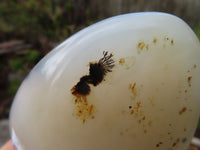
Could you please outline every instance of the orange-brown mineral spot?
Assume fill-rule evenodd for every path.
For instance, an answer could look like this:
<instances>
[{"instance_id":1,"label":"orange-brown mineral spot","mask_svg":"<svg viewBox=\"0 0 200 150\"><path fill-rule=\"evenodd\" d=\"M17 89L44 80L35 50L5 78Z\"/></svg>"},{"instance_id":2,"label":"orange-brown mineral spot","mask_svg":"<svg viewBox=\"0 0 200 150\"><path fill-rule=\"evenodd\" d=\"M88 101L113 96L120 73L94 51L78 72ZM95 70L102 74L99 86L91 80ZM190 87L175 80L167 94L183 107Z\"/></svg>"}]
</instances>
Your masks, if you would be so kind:
<instances>
[{"instance_id":1,"label":"orange-brown mineral spot","mask_svg":"<svg viewBox=\"0 0 200 150\"><path fill-rule=\"evenodd\" d=\"M156 145L157 148L161 146L163 143L162 142L158 142Z\"/></svg>"},{"instance_id":2,"label":"orange-brown mineral spot","mask_svg":"<svg viewBox=\"0 0 200 150\"><path fill-rule=\"evenodd\" d=\"M131 85L130 83L129 88L134 96L136 96L137 95L135 87L136 87L136 83L132 84Z\"/></svg>"},{"instance_id":3,"label":"orange-brown mineral spot","mask_svg":"<svg viewBox=\"0 0 200 150\"><path fill-rule=\"evenodd\" d=\"M171 42L171 45L174 45L174 40L172 38Z\"/></svg>"},{"instance_id":4,"label":"orange-brown mineral spot","mask_svg":"<svg viewBox=\"0 0 200 150\"><path fill-rule=\"evenodd\" d=\"M180 139L178 137L176 140L172 145L172 147L175 147L180 141Z\"/></svg>"},{"instance_id":5,"label":"orange-brown mineral spot","mask_svg":"<svg viewBox=\"0 0 200 150\"><path fill-rule=\"evenodd\" d=\"M125 62L125 58L120 58L119 63L119 64L123 65Z\"/></svg>"},{"instance_id":6,"label":"orange-brown mineral spot","mask_svg":"<svg viewBox=\"0 0 200 150\"><path fill-rule=\"evenodd\" d=\"M154 44L158 43L157 42L157 38L154 38L153 41Z\"/></svg>"},{"instance_id":7,"label":"orange-brown mineral spot","mask_svg":"<svg viewBox=\"0 0 200 150\"><path fill-rule=\"evenodd\" d=\"M152 125L152 121L149 121L148 124L149 127L153 126Z\"/></svg>"},{"instance_id":8,"label":"orange-brown mineral spot","mask_svg":"<svg viewBox=\"0 0 200 150\"><path fill-rule=\"evenodd\" d=\"M190 88L191 86L191 82L192 76L189 76L188 79L188 84Z\"/></svg>"},{"instance_id":9,"label":"orange-brown mineral spot","mask_svg":"<svg viewBox=\"0 0 200 150\"><path fill-rule=\"evenodd\" d=\"M75 113L74 113L77 117L81 119L83 123L85 123L87 119L94 119L94 114L95 108L93 104L88 104L87 99L83 97L75 101L75 105L76 105L75 109Z\"/></svg>"},{"instance_id":10,"label":"orange-brown mineral spot","mask_svg":"<svg viewBox=\"0 0 200 150\"><path fill-rule=\"evenodd\" d=\"M146 48L145 46L146 50L149 50L149 44L146 44Z\"/></svg>"},{"instance_id":11,"label":"orange-brown mineral spot","mask_svg":"<svg viewBox=\"0 0 200 150\"><path fill-rule=\"evenodd\" d=\"M147 132L147 130L145 128L144 131L145 135Z\"/></svg>"},{"instance_id":12,"label":"orange-brown mineral spot","mask_svg":"<svg viewBox=\"0 0 200 150\"><path fill-rule=\"evenodd\" d=\"M128 57L120 58L118 62L120 66L121 66L125 69L127 70L131 69L134 65L136 61L136 57L134 56L126 56Z\"/></svg>"},{"instance_id":13,"label":"orange-brown mineral spot","mask_svg":"<svg viewBox=\"0 0 200 150\"><path fill-rule=\"evenodd\" d=\"M133 108L130 113L131 114L135 113L134 112Z\"/></svg>"},{"instance_id":14,"label":"orange-brown mineral spot","mask_svg":"<svg viewBox=\"0 0 200 150\"><path fill-rule=\"evenodd\" d=\"M143 50L145 46L145 43L143 42L139 42L137 46L139 49Z\"/></svg>"},{"instance_id":15,"label":"orange-brown mineral spot","mask_svg":"<svg viewBox=\"0 0 200 150\"><path fill-rule=\"evenodd\" d=\"M137 46L137 51L139 55L143 50L145 47L145 43L143 42L139 42Z\"/></svg>"},{"instance_id":16,"label":"orange-brown mineral spot","mask_svg":"<svg viewBox=\"0 0 200 150\"><path fill-rule=\"evenodd\" d=\"M186 113L187 108L185 107L184 107L179 111L179 115L182 115L185 111Z\"/></svg>"},{"instance_id":17,"label":"orange-brown mineral spot","mask_svg":"<svg viewBox=\"0 0 200 150\"><path fill-rule=\"evenodd\" d=\"M138 112L141 106L141 102L137 102L136 105L137 103L135 110L136 108L137 113Z\"/></svg>"}]
</instances>

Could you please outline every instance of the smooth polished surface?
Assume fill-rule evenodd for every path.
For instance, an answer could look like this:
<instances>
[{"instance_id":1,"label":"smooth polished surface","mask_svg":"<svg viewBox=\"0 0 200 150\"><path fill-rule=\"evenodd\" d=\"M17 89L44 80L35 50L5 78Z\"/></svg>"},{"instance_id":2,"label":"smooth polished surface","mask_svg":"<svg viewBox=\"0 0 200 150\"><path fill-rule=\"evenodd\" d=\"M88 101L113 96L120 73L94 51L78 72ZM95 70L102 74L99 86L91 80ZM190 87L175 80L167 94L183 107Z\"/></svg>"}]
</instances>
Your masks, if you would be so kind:
<instances>
[{"instance_id":1,"label":"smooth polished surface","mask_svg":"<svg viewBox=\"0 0 200 150\"><path fill-rule=\"evenodd\" d=\"M200 104L200 78L200 44L196 36L186 23L174 16L163 13L155 13L137 13L122 15L104 20L85 29L79 32L65 41L57 47L39 62L24 81L17 93L12 108L10 116L10 123L13 141L20 150L102 150L153 150L157 149L168 150L186 150L189 144L195 130L200 112L199 108ZM93 71L93 75L97 70L102 76L92 75L92 63L96 67ZM114 62L114 67L109 66L112 59ZM100 83L94 84L97 79Z\"/></svg>"}]
</instances>

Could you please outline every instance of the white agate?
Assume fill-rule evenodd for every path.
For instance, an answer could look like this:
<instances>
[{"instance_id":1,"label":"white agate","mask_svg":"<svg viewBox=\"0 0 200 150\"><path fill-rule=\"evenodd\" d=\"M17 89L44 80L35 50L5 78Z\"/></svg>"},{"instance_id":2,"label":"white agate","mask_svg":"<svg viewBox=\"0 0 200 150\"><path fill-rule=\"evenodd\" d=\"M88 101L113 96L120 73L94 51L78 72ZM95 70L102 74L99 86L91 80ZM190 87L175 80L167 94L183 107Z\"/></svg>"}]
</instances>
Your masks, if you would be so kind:
<instances>
[{"instance_id":1,"label":"white agate","mask_svg":"<svg viewBox=\"0 0 200 150\"><path fill-rule=\"evenodd\" d=\"M19 150L134 150L186 150L195 131L200 112L200 44L198 39L188 25L183 21L175 16L164 13L146 12L148 13L134 13L122 15L110 18L95 24L80 31L62 43L40 61L26 78L17 93L13 103L10 115L10 126L12 139ZM86 96L86 101L82 102L76 103L76 97L72 95L71 90L79 81L82 76L89 74L89 63L96 62L103 57L103 50L113 54L115 65L111 71L106 74L104 80L97 86L90 85L91 89L90 94Z\"/></svg>"}]
</instances>

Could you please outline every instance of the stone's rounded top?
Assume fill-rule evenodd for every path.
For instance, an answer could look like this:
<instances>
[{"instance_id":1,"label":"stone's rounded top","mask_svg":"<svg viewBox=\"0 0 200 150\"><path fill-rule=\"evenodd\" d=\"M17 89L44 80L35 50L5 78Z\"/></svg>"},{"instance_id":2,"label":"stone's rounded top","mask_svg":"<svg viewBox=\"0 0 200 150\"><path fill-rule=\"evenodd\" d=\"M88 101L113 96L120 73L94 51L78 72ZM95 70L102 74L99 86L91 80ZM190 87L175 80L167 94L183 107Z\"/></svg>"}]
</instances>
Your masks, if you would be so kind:
<instances>
[{"instance_id":1,"label":"stone's rounded top","mask_svg":"<svg viewBox=\"0 0 200 150\"><path fill-rule=\"evenodd\" d=\"M122 15L110 18L90 26L77 33L62 43L53 50L39 62L24 81L17 93L11 110L10 119L12 138L19 150L42 150L46 149L51 150L59 149L92 150L106 150L111 149L120 150L124 149L129 150L135 149L142 150L168 149L181 150L186 149L194 133L200 112L199 107L200 103L199 99L200 73L200 42L187 24L179 18L169 14L156 12L146 12L144 13L134 13Z\"/></svg>"}]
</instances>

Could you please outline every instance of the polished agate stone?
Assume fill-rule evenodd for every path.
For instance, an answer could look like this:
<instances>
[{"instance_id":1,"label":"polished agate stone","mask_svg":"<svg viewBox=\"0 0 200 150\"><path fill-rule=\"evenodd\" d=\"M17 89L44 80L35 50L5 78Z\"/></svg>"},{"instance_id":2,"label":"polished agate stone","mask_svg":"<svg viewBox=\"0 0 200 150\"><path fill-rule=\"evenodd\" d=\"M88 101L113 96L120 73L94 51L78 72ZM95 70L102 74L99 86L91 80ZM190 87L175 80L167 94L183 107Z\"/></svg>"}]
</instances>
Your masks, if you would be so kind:
<instances>
[{"instance_id":1,"label":"polished agate stone","mask_svg":"<svg viewBox=\"0 0 200 150\"><path fill-rule=\"evenodd\" d=\"M195 131L200 113L200 43L193 31L184 21L177 17L166 13L147 12L143 13L131 13L109 18L88 27L75 34L55 48L38 63L22 83L15 97L10 114L10 127L12 139L18 150L154 150L158 149L163 150L186 150Z\"/></svg>"}]
</instances>

